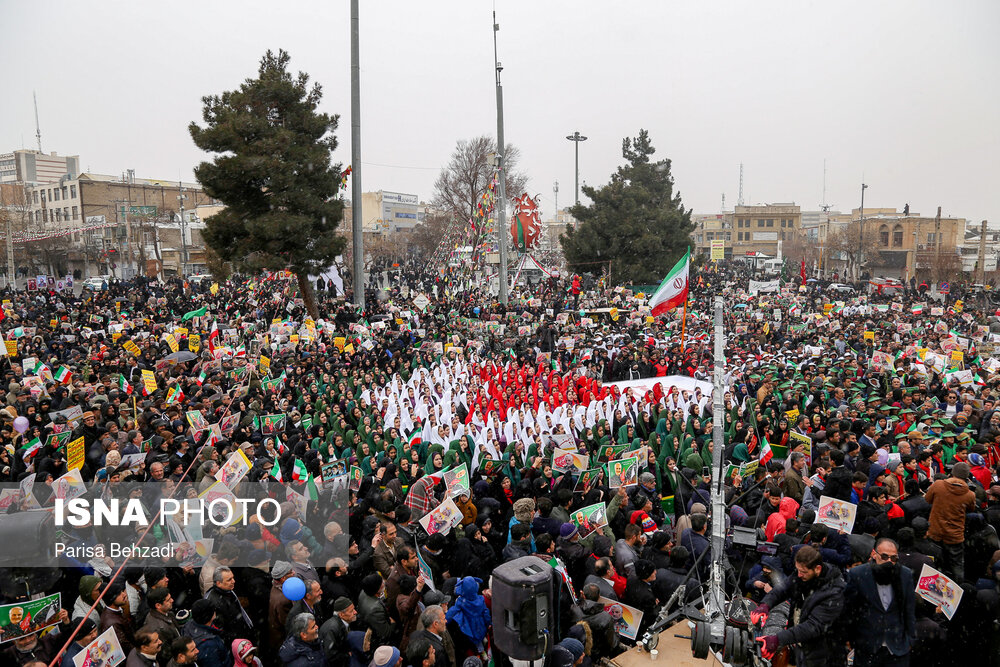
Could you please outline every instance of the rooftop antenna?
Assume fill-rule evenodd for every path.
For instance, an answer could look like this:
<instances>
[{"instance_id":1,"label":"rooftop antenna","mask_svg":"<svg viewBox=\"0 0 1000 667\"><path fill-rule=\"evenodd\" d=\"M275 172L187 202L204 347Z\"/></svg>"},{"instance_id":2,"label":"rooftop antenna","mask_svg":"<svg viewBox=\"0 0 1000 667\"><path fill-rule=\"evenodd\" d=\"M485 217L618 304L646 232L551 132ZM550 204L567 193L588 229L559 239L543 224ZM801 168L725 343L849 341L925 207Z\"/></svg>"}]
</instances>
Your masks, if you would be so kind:
<instances>
[{"instance_id":1,"label":"rooftop antenna","mask_svg":"<svg viewBox=\"0 0 1000 667\"><path fill-rule=\"evenodd\" d=\"M826 167L826 160L824 157L823 164L823 193L822 202L823 200L822 208L825 212L829 210L826 204L826 176L827 172Z\"/></svg>"},{"instance_id":2,"label":"rooftop antenna","mask_svg":"<svg viewBox=\"0 0 1000 667\"><path fill-rule=\"evenodd\" d=\"M725 212L725 194L723 191L721 198L721 212Z\"/></svg>"},{"instance_id":3,"label":"rooftop antenna","mask_svg":"<svg viewBox=\"0 0 1000 667\"><path fill-rule=\"evenodd\" d=\"M33 92L34 108L36 124L36 136L39 154L42 152L41 136L37 102L37 96L34 90Z\"/></svg>"},{"instance_id":4,"label":"rooftop antenna","mask_svg":"<svg viewBox=\"0 0 1000 667\"><path fill-rule=\"evenodd\" d=\"M558 180L555 180L553 187L554 197L555 212L557 215L559 211L558 204L558 199L559 185Z\"/></svg>"},{"instance_id":5,"label":"rooftop antenna","mask_svg":"<svg viewBox=\"0 0 1000 667\"><path fill-rule=\"evenodd\" d=\"M743 163L740 163L739 189L737 204L739 206L744 206L743 187Z\"/></svg>"}]
</instances>

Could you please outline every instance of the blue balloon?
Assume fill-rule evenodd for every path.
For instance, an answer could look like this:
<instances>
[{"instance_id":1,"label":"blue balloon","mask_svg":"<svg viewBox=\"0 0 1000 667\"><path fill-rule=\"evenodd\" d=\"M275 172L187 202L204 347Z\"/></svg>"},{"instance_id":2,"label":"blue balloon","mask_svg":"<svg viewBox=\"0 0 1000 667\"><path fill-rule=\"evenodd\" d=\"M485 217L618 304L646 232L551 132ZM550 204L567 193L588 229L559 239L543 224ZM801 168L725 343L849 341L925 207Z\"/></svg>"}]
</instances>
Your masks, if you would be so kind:
<instances>
[{"instance_id":1,"label":"blue balloon","mask_svg":"<svg viewBox=\"0 0 1000 667\"><path fill-rule=\"evenodd\" d=\"M480 313L480 306L479 308L478 306L473 309L474 314L479 315Z\"/></svg>"},{"instance_id":2,"label":"blue balloon","mask_svg":"<svg viewBox=\"0 0 1000 667\"><path fill-rule=\"evenodd\" d=\"M300 578L296 577L291 577L282 584L282 591L285 597L291 601L296 601L300 600L305 596L306 588L304 581Z\"/></svg>"}]
</instances>

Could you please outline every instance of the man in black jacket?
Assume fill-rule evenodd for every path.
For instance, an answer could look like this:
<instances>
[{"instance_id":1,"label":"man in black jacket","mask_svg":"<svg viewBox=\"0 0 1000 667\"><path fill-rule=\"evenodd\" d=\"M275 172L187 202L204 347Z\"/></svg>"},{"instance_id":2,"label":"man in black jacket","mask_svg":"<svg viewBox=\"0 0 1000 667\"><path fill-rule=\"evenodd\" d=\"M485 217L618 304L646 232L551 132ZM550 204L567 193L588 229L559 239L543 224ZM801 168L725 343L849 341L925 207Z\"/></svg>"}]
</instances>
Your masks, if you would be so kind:
<instances>
[{"instance_id":1,"label":"man in black jacket","mask_svg":"<svg viewBox=\"0 0 1000 667\"><path fill-rule=\"evenodd\" d=\"M830 452L830 460L834 467L830 471L826 478L822 495L835 498L847 502L851 502L851 490L853 474L844 464L845 456L843 452L839 449L835 449Z\"/></svg>"},{"instance_id":2,"label":"man in black jacket","mask_svg":"<svg viewBox=\"0 0 1000 667\"><path fill-rule=\"evenodd\" d=\"M230 646L234 639L251 637L252 620L244 609L234 591L235 585L235 577L231 569L222 565L213 572L213 585L206 594L205 599L211 602L216 612L216 620L221 630L221 634L226 646Z\"/></svg>"},{"instance_id":3,"label":"man in black jacket","mask_svg":"<svg viewBox=\"0 0 1000 667\"><path fill-rule=\"evenodd\" d=\"M609 613L605 611L604 604L597 601L601 594L599 587L595 584L587 584L582 588L579 608L574 608L574 620L586 622L590 628L593 641L593 652L590 657L593 661L597 661L601 658L612 658L620 652L619 638L614 622Z\"/></svg>"},{"instance_id":4,"label":"man in black jacket","mask_svg":"<svg viewBox=\"0 0 1000 667\"><path fill-rule=\"evenodd\" d=\"M789 619L793 619L792 625L774 635L763 636L757 639L763 646L764 657L770 659L779 646L793 646L796 654L796 664L800 667L842 667L846 662L843 637L838 623L843 607L844 580L836 566L824 564L820 551L806 544L798 550L794 559L798 577L790 577L781 585L772 589L751 615L751 623L765 622L771 609L787 599L790 603Z\"/></svg>"},{"instance_id":5,"label":"man in black jacket","mask_svg":"<svg viewBox=\"0 0 1000 667\"><path fill-rule=\"evenodd\" d=\"M908 667L910 651L916 641L915 588L913 572L907 567L899 565L898 545L888 537L877 541L869 562L849 571L846 592L847 618L851 624L848 636L855 651L854 665L858 667Z\"/></svg>"}]
</instances>

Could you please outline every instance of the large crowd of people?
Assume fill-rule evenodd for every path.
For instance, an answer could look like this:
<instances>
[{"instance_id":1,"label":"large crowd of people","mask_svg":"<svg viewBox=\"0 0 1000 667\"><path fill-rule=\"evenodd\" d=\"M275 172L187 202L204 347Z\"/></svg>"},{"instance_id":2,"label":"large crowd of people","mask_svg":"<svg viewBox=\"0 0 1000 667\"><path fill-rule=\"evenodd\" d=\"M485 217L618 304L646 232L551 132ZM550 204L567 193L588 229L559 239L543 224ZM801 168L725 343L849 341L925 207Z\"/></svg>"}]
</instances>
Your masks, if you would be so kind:
<instances>
[{"instance_id":1,"label":"large crowd of people","mask_svg":"<svg viewBox=\"0 0 1000 667\"><path fill-rule=\"evenodd\" d=\"M964 659L989 666L1000 661L1000 409L1000 337L987 296L963 299L958 284L938 302L924 285L874 284L843 298L812 281L755 284L743 268L724 264L691 271L688 309L652 318L647 295L589 280L549 278L515 289L505 307L457 267L431 273L410 262L390 269L362 312L325 284L316 294L319 317L311 318L293 280L277 274L193 285L179 280L112 281L104 291L7 291L0 323L8 348L0 416L0 483L31 493L8 496L0 526L20 512L51 512L59 479L78 475L93 494L142 495L151 483L168 495L185 482L201 492L227 480L221 471L231 457L246 457L249 469L238 484L256 484L282 505L278 525L207 526L191 539L212 538L211 552L198 561L169 557L135 566L123 558L84 558L26 586L14 567L0 570L0 605L12 605L59 592L62 606L44 632L1 633L0 665L79 665L78 655L111 627L129 666L476 667L506 660L494 637L490 579L497 565L530 556L556 566L554 635L546 659L553 666L594 664L628 649L666 608L702 600L712 558L712 524L755 529L760 550L725 540L725 593L748 598L759 649L765 657L785 653L798 665L944 665ZM712 298L725 296L723 469L714 468ZM726 515L713 514L709 487L724 476ZM167 531L148 531L142 544L170 543ZM293 578L305 583L304 595L286 596ZM82 540L99 541L101 531L84 525ZM82 459L66 446L83 438Z\"/></svg>"}]
</instances>

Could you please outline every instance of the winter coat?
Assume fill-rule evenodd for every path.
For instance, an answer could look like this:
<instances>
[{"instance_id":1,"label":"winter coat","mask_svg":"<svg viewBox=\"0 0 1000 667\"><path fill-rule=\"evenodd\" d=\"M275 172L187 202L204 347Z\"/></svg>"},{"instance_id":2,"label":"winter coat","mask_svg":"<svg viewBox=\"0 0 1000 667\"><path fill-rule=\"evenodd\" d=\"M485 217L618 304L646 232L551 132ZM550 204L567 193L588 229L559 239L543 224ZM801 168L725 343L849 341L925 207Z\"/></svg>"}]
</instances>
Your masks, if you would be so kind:
<instances>
[{"instance_id":1,"label":"winter coat","mask_svg":"<svg viewBox=\"0 0 1000 667\"><path fill-rule=\"evenodd\" d=\"M792 498L786 496L780 501L779 510L768 517L765 527L765 534L768 541L773 541L775 536L785 532L785 524L788 519L795 518L797 512L799 508L799 502Z\"/></svg>"},{"instance_id":2,"label":"winter coat","mask_svg":"<svg viewBox=\"0 0 1000 667\"><path fill-rule=\"evenodd\" d=\"M949 544L957 544L964 541L965 523L965 514L975 509L975 494L968 487L965 481L953 477L943 480L937 480L928 489L924 495L925 500L931 504L930 525L927 535L930 539Z\"/></svg>"},{"instance_id":3,"label":"winter coat","mask_svg":"<svg viewBox=\"0 0 1000 667\"><path fill-rule=\"evenodd\" d=\"M305 642L297 635L290 635L280 647L279 657L285 667L326 667L328 663L319 641L309 643Z\"/></svg>"},{"instance_id":4,"label":"winter coat","mask_svg":"<svg viewBox=\"0 0 1000 667\"><path fill-rule=\"evenodd\" d=\"M843 609L845 582L839 570L835 567L823 564L815 587L806 587L803 581L796 576L787 578L785 582L766 595L762 602L772 609L785 600L789 600L791 605L788 619L796 619L792 625L776 633L781 646L795 646L798 667L841 667L847 662L843 652L844 640L838 622Z\"/></svg>"},{"instance_id":5,"label":"winter coat","mask_svg":"<svg viewBox=\"0 0 1000 667\"><path fill-rule=\"evenodd\" d=\"M230 667L232 663L232 655L227 649L221 637L220 631L213 627L200 624L190 620L184 627L182 634L193 639L199 652L197 660L200 667Z\"/></svg>"}]
</instances>

